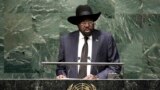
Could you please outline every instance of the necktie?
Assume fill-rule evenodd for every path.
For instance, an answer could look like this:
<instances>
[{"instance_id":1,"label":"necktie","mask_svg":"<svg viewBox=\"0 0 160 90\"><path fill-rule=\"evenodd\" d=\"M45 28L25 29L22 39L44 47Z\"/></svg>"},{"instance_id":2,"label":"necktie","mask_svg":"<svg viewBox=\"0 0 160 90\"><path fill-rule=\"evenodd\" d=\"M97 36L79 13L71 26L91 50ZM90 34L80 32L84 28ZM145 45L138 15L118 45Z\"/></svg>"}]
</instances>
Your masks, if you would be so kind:
<instances>
[{"instance_id":1,"label":"necktie","mask_svg":"<svg viewBox=\"0 0 160 90\"><path fill-rule=\"evenodd\" d=\"M84 37L84 40L85 42L82 49L81 56L81 62L87 62L88 52L88 42L87 44L88 37ZM79 73L78 77L80 78L84 78L87 74L87 65L80 65Z\"/></svg>"}]
</instances>

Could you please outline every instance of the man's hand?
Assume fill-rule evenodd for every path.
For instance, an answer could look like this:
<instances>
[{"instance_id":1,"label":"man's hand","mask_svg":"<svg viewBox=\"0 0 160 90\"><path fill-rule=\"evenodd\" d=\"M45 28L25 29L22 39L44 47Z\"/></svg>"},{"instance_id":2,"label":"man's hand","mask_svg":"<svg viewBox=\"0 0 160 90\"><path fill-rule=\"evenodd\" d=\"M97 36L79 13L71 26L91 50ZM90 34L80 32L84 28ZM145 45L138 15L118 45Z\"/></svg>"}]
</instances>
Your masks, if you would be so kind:
<instances>
[{"instance_id":1,"label":"man's hand","mask_svg":"<svg viewBox=\"0 0 160 90\"><path fill-rule=\"evenodd\" d=\"M58 79L66 79L68 78L64 75L59 75L55 78Z\"/></svg>"},{"instance_id":2,"label":"man's hand","mask_svg":"<svg viewBox=\"0 0 160 90\"><path fill-rule=\"evenodd\" d=\"M99 78L95 75L89 74L91 75L88 75L84 78L82 79L89 80L98 80Z\"/></svg>"}]
</instances>

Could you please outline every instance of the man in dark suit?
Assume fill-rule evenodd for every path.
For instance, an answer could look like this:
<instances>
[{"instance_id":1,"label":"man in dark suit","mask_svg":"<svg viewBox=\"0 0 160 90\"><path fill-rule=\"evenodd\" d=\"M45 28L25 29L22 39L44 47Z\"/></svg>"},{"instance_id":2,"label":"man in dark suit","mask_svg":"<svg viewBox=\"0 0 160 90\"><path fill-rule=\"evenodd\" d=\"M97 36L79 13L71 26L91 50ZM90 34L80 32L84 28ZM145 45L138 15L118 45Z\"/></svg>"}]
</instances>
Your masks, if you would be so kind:
<instances>
[{"instance_id":1,"label":"man in dark suit","mask_svg":"<svg viewBox=\"0 0 160 90\"><path fill-rule=\"evenodd\" d=\"M100 12L95 14L93 14L92 9L87 5L79 5L76 9L76 16L72 16L68 18L68 21L73 24L78 26L78 30L70 33L61 37L60 39L60 43L59 56L58 58L59 62L89 62L87 63L94 62L107 62L116 63L120 62L119 55L116 46L116 44L111 34L106 32L101 31L94 28L95 24L94 22L97 20L101 13ZM109 73L120 73L121 69L122 68L118 65L109 65L103 66L105 65L100 66L82 65L57 65L56 73L57 75L57 79L72 78L80 78L89 80L102 79L107 79Z\"/></svg>"}]
</instances>

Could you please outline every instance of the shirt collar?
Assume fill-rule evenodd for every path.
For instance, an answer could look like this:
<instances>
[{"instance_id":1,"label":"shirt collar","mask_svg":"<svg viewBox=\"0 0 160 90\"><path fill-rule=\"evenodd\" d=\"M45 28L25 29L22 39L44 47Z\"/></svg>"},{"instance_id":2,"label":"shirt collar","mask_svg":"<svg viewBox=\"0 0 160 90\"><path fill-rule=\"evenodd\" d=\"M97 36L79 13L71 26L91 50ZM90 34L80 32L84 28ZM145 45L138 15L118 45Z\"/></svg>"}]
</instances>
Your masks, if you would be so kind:
<instances>
[{"instance_id":1,"label":"shirt collar","mask_svg":"<svg viewBox=\"0 0 160 90\"><path fill-rule=\"evenodd\" d=\"M79 39L84 39L84 37L82 33L80 31L79 33ZM92 37L92 35L87 38L89 39L93 38Z\"/></svg>"}]
</instances>

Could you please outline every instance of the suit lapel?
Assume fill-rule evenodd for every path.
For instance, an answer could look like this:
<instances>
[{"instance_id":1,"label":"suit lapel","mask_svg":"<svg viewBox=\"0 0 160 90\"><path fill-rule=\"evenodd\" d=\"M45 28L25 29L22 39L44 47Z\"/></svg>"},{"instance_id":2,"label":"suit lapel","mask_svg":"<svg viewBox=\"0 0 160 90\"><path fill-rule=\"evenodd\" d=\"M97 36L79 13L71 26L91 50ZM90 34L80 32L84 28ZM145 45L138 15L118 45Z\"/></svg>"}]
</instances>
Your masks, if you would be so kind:
<instances>
[{"instance_id":1,"label":"suit lapel","mask_svg":"<svg viewBox=\"0 0 160 90\"><path fill-rule=\"evenodd\" d=\"M93 36L92 49L92 62L95 62L96 61L96 57L98 52L100 40L99 39L99 35L100 35L99 31L95 30L94 29Z\"/></svg>"},{"instance_id":2,"label":"suit lapel","mask_svg":"<svg viewBox=\"0 0 160 90\"><path fill-rule=\"evenodd\" d=\"M93 37L92 46L92 58L91 62L97 62L97 61L96 58L97 60L98 49L99 51L100 40L99 35L100 37L100 32L96 30L94 30L92 37ZM98 69L97 66L91 66L91 74L96 75L98 73Z\"/></svg>"},{"instance_id":3,"label":"suit lapel","mask_svg":"<svg viewBox=\"0 0 160 90\"><path fill-rule=\"evenodd\" d=\"M72 53L73 57L74 60L72 61L77 62L78 56L78 46L79 36L79 32L77 31L74 33L73 34L71 38L71 45L70 46L72 47L69 47L73 50L69 53Z\"/></svg>"},{"instance_id":4,"label":"suit lapel","mask_svg":"<svg viewBox=\"0 0 160 90\"><path fill-rule=\"evenodd\" d=\"M72 60L74 60L70 62L77 62L78 58L78 46L79 36L79 32L77 31L76 30L73 34L72 32L70 46L71 50L72 51L68 52L72 54ZM71 72L72 75L71 76L76 78L78 75L78 70L77 65L72 65L72 69L71 67L72 73Z\"/></svg>"}]
</instances>

